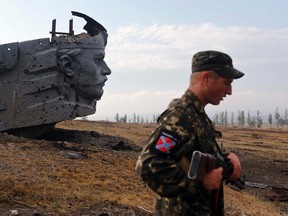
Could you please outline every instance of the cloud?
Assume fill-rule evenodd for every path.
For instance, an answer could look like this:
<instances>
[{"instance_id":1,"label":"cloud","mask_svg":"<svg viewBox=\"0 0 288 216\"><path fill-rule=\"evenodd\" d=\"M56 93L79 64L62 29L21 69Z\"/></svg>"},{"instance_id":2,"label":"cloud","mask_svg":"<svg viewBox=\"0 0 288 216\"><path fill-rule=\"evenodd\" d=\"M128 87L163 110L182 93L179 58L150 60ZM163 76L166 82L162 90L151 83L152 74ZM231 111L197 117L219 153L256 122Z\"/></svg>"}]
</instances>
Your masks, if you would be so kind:
<instances>
[{"instance_id":1,"label":"cloud","mask_svg":"<svg viewBox=\"0 0 288 216\"><path fill-rule=\"evenodd\" d=\"M236 56L235 60L235 64L246 65L253 63L260 63L273 61L279 63L284 62L287 64L287 54L288 45L287 41L288 35L288 28L278 29L266 29L234 26L226 27L221 27L211 23L206 23L199 25L165 25L155 24L148 26L133 25L118 28L118 30L115 34L110 36L108 52L112 64L120 70L137 69L141 70L144 68L156 69L175 68L183 67L184 58L189 59L196 52L201 50L212 49L218 50L229 53L232 57Z\"/></svg>"},{"instance_id":2,"label":"cloud","mask_svg":"<svg viewBox=\"0 0 288 216\"><path fill-rule=\"evenodd\" d=\"M179 89L185 89L184 83L188 83L188 76L183 76L183 71L189 73L191 65L191 57L196 51L212 49L222 51L231 55L235 67L245 72L245 76L239 80L233 82L233 95L228 97L218 106L207 106L207 112L211 113L225 110L237 112L237 110L269 112L273 113L276 107L284 109L288 100L287 93L288 89L287 84L288 76L287 72L288 64L288 28L276 29L266 29L236 26L222 27L209 22L201 25L167 25L153 24L149 26L134 25L121 27L115 34L110 37L107 53L107 58L115 70L115 77L121 78L121 74L125 74L127 82L125 94L119 95L104 95L98 106L98 110L95 116L103 116L107 113L131 113L135 112L140 114L159 113L163 111L172 98L182 95ZM157 85L151 82L152 78L158 79ZM155 91L151 91L152 86ZM150 81L147 77L151 77Z\"/></svg>"}]
</instances>

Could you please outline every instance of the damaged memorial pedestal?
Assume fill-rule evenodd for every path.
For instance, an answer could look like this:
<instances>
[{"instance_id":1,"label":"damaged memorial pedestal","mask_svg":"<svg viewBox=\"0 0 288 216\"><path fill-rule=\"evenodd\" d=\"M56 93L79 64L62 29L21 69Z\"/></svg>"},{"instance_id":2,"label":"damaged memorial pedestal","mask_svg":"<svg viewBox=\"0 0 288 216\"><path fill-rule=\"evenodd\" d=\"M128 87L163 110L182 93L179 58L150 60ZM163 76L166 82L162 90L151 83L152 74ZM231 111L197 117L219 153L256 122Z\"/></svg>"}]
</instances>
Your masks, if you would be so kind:
<instances>
[{"instance_id":1,"label":"damaged memorial pedestal","mask_svg":"<svg viewBox=\"0 0 288 216\"><path fill-rule=\"evenodd\" d=\"M58 122L85 116L95 113L96 109L96 102L101 99L103 92L103 87L111 71L104 61L106 44L108 35L106 29L100 24L88 16L78 12L72 12L72 15L84 18L88 22L83 28L88 32L75 35L73 29L73 19L69 20L69 33L56 32L56 19L52 23L51 39L47 38L37 39L28 41L5 44L0 45L0 131L11 131L21 136L32 137L36 137L43 134Z\"/></svg>"}]
</instances>

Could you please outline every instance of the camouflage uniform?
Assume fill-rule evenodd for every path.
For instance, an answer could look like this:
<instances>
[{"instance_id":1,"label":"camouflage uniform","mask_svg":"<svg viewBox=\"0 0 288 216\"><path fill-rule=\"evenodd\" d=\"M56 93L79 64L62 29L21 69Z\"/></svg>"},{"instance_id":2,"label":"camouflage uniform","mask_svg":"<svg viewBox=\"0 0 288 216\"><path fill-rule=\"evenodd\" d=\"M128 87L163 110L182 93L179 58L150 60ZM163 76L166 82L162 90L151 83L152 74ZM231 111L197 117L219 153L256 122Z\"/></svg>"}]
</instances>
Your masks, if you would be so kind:
<instances>
[{"instance_id":1,"label":"camouflage uniform","mask_svg":"<svg viewBox=\"0 0 288 216\"><path fill-rule=\"evenodd\" d=\"M183 96L176 102L174 101L171 107L164 111L158 119L158 124L156 128L149 138L147 144L143 149L138 159L136 166L136 171L149 186L151 189L159 195L156 202L155 215L171 216L186 215L197 215L201 216L208 215L212 215L213 207L213 195L202 186L202 182L188 179L186 174L183 170L180 165L181 158L186 157L190 162L193 151L198 150L202 152L212 154L220 151L215 139L215 131L211 121L206 114L199 100L195 94L188 89ZM223 186L222 184L218 194L218 200L217 215L224 215L223 192Z\"/></svg>"}]
</instances>

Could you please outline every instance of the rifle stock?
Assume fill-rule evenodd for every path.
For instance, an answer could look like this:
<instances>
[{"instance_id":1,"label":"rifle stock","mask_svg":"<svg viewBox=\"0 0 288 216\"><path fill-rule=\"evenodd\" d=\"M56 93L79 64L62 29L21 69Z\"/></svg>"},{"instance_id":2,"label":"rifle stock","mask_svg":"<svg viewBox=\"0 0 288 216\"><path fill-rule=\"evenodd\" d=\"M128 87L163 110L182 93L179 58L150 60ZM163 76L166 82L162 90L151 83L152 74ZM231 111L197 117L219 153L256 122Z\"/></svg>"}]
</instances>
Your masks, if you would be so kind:
<instances>
[{"instance_id":1,"label":"rifle stock","mask_svg":"<svg viewBox=\"0 0 288 216\"><path fill-rule=\"evenodd\" d=\"M228 181L229 176L233 173L233 165L227 157L224 157L218 153L215 156L210 154L204 153L199 152L201 151L194 151L192 157L188 172L188 178L194 180L196 179L202 181L204 176L213 169L220 167L223 167L223 173L222 171L223 179L227 181L226 182L236 186L239 190L245 189L245 184L242 180L238 179L234 181Z\"/></svg>"},{"instance_id":2,"label":"rifle stock","mask_svg":"<svg viewBox=\"0 0 288 216\"><path fill-rule=\"evenodd\" d=\"M202 180L205 174L215 168L216 168L216 158L209 154L205 154L198 151L194 151L192 157L188 173L188 177L191 179L193 179Z\"/></svg>"}]
</instances>

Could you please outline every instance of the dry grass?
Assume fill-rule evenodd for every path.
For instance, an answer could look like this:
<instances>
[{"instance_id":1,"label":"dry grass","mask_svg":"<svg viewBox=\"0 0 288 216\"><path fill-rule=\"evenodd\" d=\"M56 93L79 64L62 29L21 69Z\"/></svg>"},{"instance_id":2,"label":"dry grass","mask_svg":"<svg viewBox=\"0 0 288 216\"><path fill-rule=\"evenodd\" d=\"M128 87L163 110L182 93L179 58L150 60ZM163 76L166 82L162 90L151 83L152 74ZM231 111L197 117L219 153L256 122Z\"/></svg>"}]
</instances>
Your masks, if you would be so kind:
<instances>
[{"instance_id":1,"label":"dry grass","mask_svg":"<svg viewBox=\"0 0 288 216\"><path fill-rule=\"evenodd\" d=\"M109 201L132 206L140 206L153 211L156 196L146 187L135 173L134 168L139 152L122 151L124 152L110 151L88 147L89 157L85 159L77 160L68 159L59 153L59 149L53 147L50 141L40 141L28 139L10 139L2 141L0 148L0 203L20 203L30 206L38 206L55 209L64 215L71 211L104 201ZM225 136L220 140L224 143L224 147L252 152L267 157L284 160L287 156L287 145L288 135L279 131L259 130L255 131L226 128L221 128ZM143 146L146 140L153 129L153 125L133 124L121 124L105 122L67 121L57 125L57 127L69 129L95 131L108 135L124 137L132 141L137 145ZM235 216L242 215L280 215L280 212L273 203L264 201L253 195L243 192L239 192L225 186L225 205L227 215Z\"/></svg>"},{"instance_id":2,"label":"dry grass","mask_svg":"<svg viewBox=\"0 0 288 216\"><path fill-rule=\"evenodd\" d=\"M91 147L91 152L89 158L81 160L75 160L63 157L57 148L53 148L52 143L47 141L41 141L26 139L22 139L18 143L10 142L0 145L0 203L12 204L23 204L30 207L45 207L55 209L60 214L69 212L69 211L87 207L95 203L106 201L115 202L131 206L138 206L142 199L147 200L141 204L143 207L148 208L153 205L152 193L140 182L134 171L137 154L136 152L122 152L99 150ZM150 201L146 198L150 196ZM138 181L137 185L134 181Z\"/></svg>"},{"instance_id":3,"label":"dry grass","mask_svg":"<svg viewBox=\"0 0 288 216\"><path fill-rule=\"evenodd\" d=\"M273 216L279 216L280 214L279 210L271 203L266 201L260 200L256 197L242 192L236 191L230 188L226 187L225 188L225 205L226 215L229 216L268 216L266 215Z\"/></svg>"},{"instance_id":4,"label":"dry grass","mask_svg":"<svg viewBox=\"0 0 288 216\"><path fill-rule=\"evenodd\" d=\"M124 123L120 123L101 121L96 122L96 123L92 121L65 121L67 122L59 123L57 127L76 130L85 130L90 131L92 130L101 133L113 136L121 136L129 139L133 141L136 145L140 146L144 145L148 137L152 131L155 125L151 124Z\"/></svg>"},{"instance_id":5,"label":"dry grass","mask_svg":"<svg viewBox=\"0 0 288 216\"><path fill-rule=\"evenodd\" d=\"M286 130L272 129L271 130L267 129L256 129L238 128L220 127L220 129L224 135L222 139L221 138L219 143L222 142L224 146L232 149L236 149L240 151L249 151L259 156L264 157L268 159L279 160L287 160L288 144L288 134Z\"/></svg>"}]
</instances>

